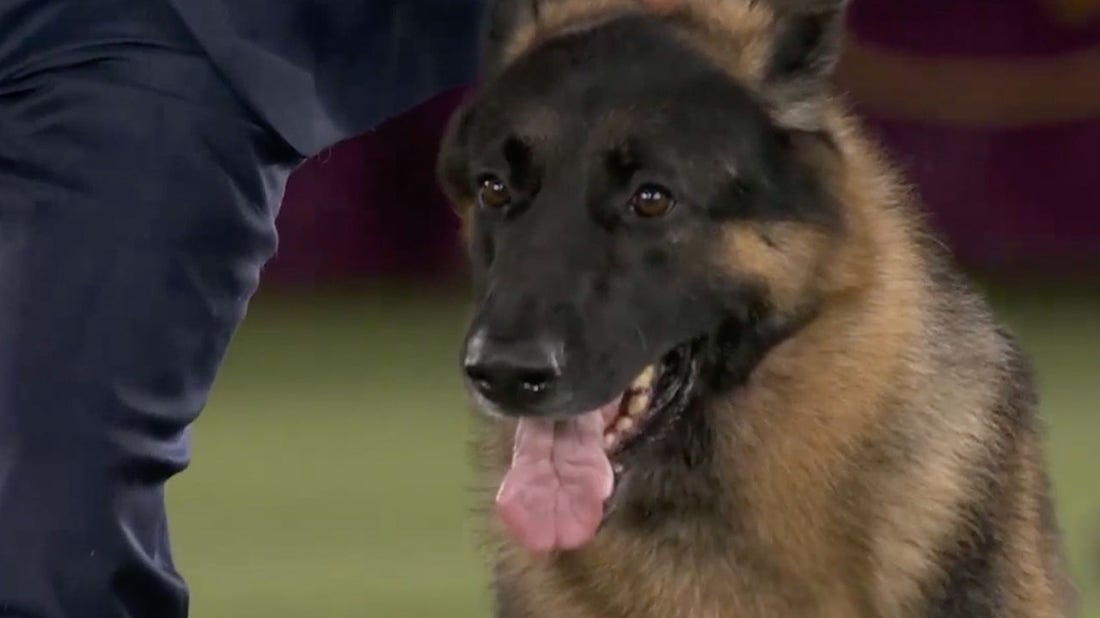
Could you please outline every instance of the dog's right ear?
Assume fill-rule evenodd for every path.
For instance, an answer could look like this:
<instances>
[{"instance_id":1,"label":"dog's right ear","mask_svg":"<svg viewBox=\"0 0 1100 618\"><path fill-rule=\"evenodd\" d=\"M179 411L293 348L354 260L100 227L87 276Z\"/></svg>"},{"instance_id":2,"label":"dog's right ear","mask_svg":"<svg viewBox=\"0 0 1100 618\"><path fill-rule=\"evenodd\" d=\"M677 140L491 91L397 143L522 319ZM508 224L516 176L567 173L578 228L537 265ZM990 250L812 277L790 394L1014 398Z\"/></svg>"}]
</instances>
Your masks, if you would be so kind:
<instances>
[{"instance_id":1,"label":"dog's right ear","mask_svg":"<svg viewBox=\"0 0 1100 618\"><path fill-rule=\"evenodd\" d=\"M464 210L473 198L473 190L470 183L470 171L468 167L468 144L473 112L470 100L466 101L453 112L439 147L436 164L436 173L437 181L448 198L458 210Z\"/></svg>"},{"instance_id":2,"label":"dog's right ear","mask_svg":"<svg viewBox=\"0 0 1100 618\"><path fill-rule=\"evenodd\" d=\"M508 47L513 41L519 31L535 27L538 22L540 0L488 0L483 26L481 52L481 62L483 75L489 76L494 75L502 69Z\"/></svg>"}]
</instances>

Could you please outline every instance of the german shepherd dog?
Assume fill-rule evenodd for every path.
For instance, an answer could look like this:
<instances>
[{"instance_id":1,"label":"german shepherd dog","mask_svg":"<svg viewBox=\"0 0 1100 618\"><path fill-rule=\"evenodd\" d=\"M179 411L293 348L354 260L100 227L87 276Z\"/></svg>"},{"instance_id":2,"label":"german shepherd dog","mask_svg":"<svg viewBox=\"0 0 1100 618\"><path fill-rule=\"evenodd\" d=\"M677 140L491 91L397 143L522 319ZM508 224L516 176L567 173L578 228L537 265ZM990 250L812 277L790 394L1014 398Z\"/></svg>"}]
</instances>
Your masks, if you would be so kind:
<instances>
[{"instance_id":1,"label":"german shepherd dog","mask_svg":"<svg viewBox=\"0 0 1100 618\"><path fill-rule=\"evenodd\" d=\"M486 417L481 448L498 618L1056 617L1069 615L1071 600L1045 467L1033 380L1019 349L922 221L900 179L848 115L829 84L842 36L844 0L687 0L667 13L646 12L635 0L497 0L488 9L483 63L485 82L453 118L439 160L440 181L463 214L477 305L461 356L469 390Z\"/></svg>"}]
</instances>

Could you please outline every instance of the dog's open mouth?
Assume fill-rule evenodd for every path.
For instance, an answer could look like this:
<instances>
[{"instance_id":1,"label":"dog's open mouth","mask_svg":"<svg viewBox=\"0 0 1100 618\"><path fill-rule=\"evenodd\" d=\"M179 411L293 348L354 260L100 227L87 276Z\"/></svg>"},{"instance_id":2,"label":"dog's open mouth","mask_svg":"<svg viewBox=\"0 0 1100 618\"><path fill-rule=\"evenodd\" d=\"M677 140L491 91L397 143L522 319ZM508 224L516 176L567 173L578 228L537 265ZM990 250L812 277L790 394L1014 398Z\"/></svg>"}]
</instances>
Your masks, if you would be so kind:
<instances>
[{"instance_id":1,"label":"dog's open mouth","mask_svg":"<svg viewBox=\"0 0 1100 618\"><path fill-rule=\"evenodd\" d=\"M690 344L685 344L674 349L663 357L660 362L647 366L636 378L620 398L618 407L605 410L604 448L612 458L621 454L652 435L659 421L689 385Z\"/></svg>"},{"instance_id":2,"label":"dog's open mouth","mask_svg":"<svg viewBox=\"0 0 1100 618\"><path fill-rule=\"evenodd\" d=\"M683 403L692 386L692 345L684 344L667 353L661 361L645 368L622 394L600 408L565 420L526 418L520 420L516 431L512 464L501 484L497 497L498 514L514 539L529 550L539 552L576 549L588 543L595 535L603 519L605 503L614 492L617 463L630 450L657 434Z\"/></svg>"}]
</instances>

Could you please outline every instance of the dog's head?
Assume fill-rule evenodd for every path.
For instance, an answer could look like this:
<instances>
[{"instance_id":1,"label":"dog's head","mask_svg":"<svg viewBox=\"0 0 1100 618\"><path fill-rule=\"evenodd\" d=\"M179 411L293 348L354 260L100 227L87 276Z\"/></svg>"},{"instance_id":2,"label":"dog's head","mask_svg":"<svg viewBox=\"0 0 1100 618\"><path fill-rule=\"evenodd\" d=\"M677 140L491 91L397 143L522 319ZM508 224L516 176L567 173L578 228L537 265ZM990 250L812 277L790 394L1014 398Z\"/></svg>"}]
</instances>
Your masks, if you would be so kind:
<instances>
[{"instance_id":1,"label":"dog's head","mask_svg":"<svg viewBox=\"0 0 1100 618\"><path fill-rule=\"evenodd\" d=\"M491 8L485 48L486 81L474 98L455 115L440 156L440 178L465 218L478 305L462 356L470 387L485 408L505 416L563 418L593 410L621 396L623 411L636 416L616 439L623 445L666 408L682 404L699 382L709 341L781 325L812 309L822 291L818 275L827 265L845 219L821 171L831 152L826 81L837 54L843 0L786 5L780 0L689 0L683 9L657 16L626 0L500 0ZM628 399L633 386L647 393L642 404Z\"/></svg>"}]
</instances>

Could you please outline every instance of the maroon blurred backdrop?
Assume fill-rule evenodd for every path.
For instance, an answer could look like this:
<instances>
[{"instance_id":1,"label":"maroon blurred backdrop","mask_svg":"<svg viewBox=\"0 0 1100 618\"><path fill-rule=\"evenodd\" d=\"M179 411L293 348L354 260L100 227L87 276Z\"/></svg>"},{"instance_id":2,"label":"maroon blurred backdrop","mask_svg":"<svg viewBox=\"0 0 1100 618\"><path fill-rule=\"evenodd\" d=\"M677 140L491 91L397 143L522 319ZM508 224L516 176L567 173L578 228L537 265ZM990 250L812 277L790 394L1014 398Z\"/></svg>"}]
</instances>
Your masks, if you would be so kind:
<instances>
[{"instance_id":1,"label":"maroon blurred backdrop","mask_svg":"<svg viewBox=\"0 0 1100 618\"><path fill-rule=\"evenodd\" d=\"M855 101L868 126L906 171L938 226L966 266L986 270L1092 268L1100 261L1100 115L1009 126L978 126L893 115L888 108L861 108L857 90ZM342 143L305 164L292 177L279 219L280 251L267 269L266 281L275 283L306 283L399 276L451 277L461 266L457 219L435 184L434 159L447 119L464 93L448 92L361 137ZM878 49L916 59L975 58L1006 63L1057 58L1100 46L1100 11L1077 11L1075 20L1059 19L1058 3L1088 8L1089 0L981 0L923 3L888 0L856 0L850 17L852 37Z\"/></svg>"}]
</instances>

